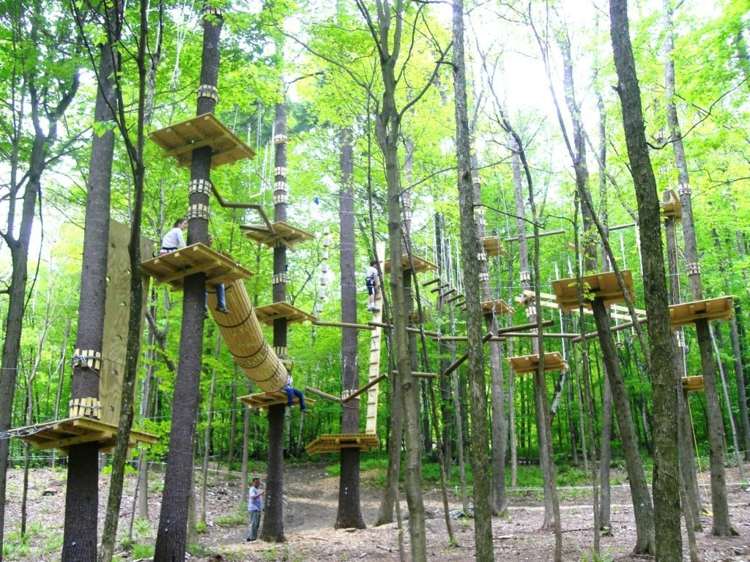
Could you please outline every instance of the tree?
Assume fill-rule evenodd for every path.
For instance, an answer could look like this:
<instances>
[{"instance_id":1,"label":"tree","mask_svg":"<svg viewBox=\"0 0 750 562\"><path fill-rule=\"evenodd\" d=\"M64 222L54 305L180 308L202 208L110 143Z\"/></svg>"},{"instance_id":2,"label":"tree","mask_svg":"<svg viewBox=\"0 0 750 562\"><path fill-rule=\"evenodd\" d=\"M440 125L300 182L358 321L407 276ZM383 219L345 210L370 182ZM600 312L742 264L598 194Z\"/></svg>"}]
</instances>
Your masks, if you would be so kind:
<instances>
[{"instance_id":1,"label":"tree","mask_svg":"<svg viewBox=\"0 0 750 562\"><path fill-rule=\"evenodd\" d=\"M472 430L471 442L474 500L475 546L477 560L488 561L495 559L492 538L492 511L490 503L492 496L492 475L488 468L489 457L487 428L489 424L487 413L487 394L484 367L483 339L484 331L480 287L480 270L477 256L480 251L475 212L481 202L474 199L476 195L473 187L468 118L464 50L463 0L454 0L452 9L453 55L452 63L454 80L455 97L456 144L458 167L458 182L460 217L461 254L467 310L468 373L470 389Z\"/></svg>"},{"instance_id":2,"label":"tree","mask_svg":"<svg viewBox=\"0 0 750 562\"><path fill-rule=\"evenodd\" d=\"M11 277L7 289L8 305L4 323L4 335L0 368L0 432L10 428L17 377L24 312L27 304L28 256L37 205L41 205L42 177L49 166L65 152L65 147L57 145L59 124L74 98L79 88L77 44L68 38L70 20L65 16L55 23L47 3L38 0L24 5L6 2L0 10L0 20L8 30L7 43L12 47L8 63L2 70L4 77L3 95L8 102L0 119L9 141L4 157L9 161L8 191L0 199L8 199L6 226L0 233L11 254ZM0 440L0 554L3 548L6 486L9 450L9 440L4 438ZM32 136L25 129L30 120L33 130ZM22 198L19 222L17 203Z\"/></svg>"},{"instance_id":3,"label":"tree","mask_svg":"<svg viewBox=\"0 0 750 562\"><path fill-rule=\"evenodd\" d=\"M179 364L174 390L169 447L161 512L155 550L155 560L184 560L187 538L188 503L190 494L185 492L192 489L193 469L193 445L198 404L204 322L205 274L200 273L185 277L183 289L183 313L180 340ZM222 10L207 3L202 10L203 38L200 83L204 87L199 90L196 114L213 113L217 100L211 93L217 88L219 66L219 38L223 22ZM203 147L193 150L191 166L191 182L210 181L211 147ZM188 220L188 243L208 242L208 217L195 214ZM196 208L208 208L209 196L204 192L190 190L189 205Z\"/></svg>"},{"instance_id":4,"label":"tree","mask_svg":"<svg viewBox=\"0 0 750 562\"><path fill-rule=\"evenodd\" d=\"M637 200L644 282L644 290L648 319L647 324L650 341L651 370L654 401L654 470L653 486L655 515L656 559L677 560L682 559L682 546L680 526L679 468L677 450L677 394L680 383L673 369L673 349L660 227L660 210L657 190L646 139L640 92L629 34L627 0L610 0L610 32L618 80L617 91L620 100L627 152Z\"/></svg>"}]
</instances>

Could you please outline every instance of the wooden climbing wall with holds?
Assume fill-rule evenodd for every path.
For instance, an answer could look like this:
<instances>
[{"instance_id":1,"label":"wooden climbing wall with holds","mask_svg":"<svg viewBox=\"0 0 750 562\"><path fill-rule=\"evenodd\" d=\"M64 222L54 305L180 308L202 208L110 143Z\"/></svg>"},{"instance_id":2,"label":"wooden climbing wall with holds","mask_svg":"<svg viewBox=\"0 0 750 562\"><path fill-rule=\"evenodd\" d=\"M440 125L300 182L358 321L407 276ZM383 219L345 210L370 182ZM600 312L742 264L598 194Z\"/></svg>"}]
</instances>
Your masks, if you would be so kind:
<instances>
[{"instance_id":1,"label":"wooden climbing wall with holds","mask_svg":"<svg viewBox=\"0 0 750 562\"><path fill-rule=\"evenodd\" d=\"M99 392L101 405L101 420L106 423L117 426L119 422L121 395L126 358L130 302L130 287L131 273L128 247L130 236L130 226L114 221L110 221L107 273L107 288L102 353L102 364L100 374ZM141 258L149 257L153 254L154 242L141 237ZM149 278L143 275L143 303L141 319L141 327L145 314L149 291Z\"/></svg>"}]
</instances>

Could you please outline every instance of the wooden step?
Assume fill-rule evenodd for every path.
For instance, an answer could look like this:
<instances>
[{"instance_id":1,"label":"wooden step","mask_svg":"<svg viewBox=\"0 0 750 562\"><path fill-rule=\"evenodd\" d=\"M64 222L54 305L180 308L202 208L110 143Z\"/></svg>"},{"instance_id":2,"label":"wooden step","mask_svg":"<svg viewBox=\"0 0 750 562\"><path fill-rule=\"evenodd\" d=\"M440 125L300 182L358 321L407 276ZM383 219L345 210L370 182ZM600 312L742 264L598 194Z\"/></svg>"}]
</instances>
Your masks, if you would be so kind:
<instances>
[{"instance_id":1,"label":"wooden step","mask_svg":"<svg viewBox=\"0 0 750 562\"><path fill-rule=\"evenodd\" d=\"M361 451L367 451L379 447L379 440L376 434L364 433L344 433L340 434L325 434L320 436L305 447L308 454L320 454L340 452L342 449L349 448L359 449Z\"/></svg>"},{"instance_id":2,"label":"wooden step","mask_svg":"<svg viewBox=\"0 0 750 562\"><path fill-rule=\"evenodd\" d=\"M519 356L507 358L511 364L513 371L518 375L536 372L540 359L537 353L532 355ZM567 364L563 359L561 354L557 352L549 352L544 354L544 371L562 371L568 368Z\"/></svg>"},{"instance_id":3,"label":"wooden step","mask_svg":"<svg viewBox=\"0 0 750 562\"><path fill-rule=\"evenodd\" d=\"M266 305L255 309L256 315L258 320L263 323L272 326L275 320L285 318L288 323L293 323L311 321L316 320L316 317L286 302L278 302L272 304Z\"/></svg>"},{"instance_id":4,"label":"wooden step","mask_svg":"<svg viewBox=\"0 0 750 562\"><path fill-rule=\"evenodd\" d=\"M314 238L313 234L282 221L272 223L270 230L266 225L246 225L240 226L240 230L250 239L269 247L273 247L280 242L288 248L292 248L296 245Z\"/></svg>"}]
</instances>

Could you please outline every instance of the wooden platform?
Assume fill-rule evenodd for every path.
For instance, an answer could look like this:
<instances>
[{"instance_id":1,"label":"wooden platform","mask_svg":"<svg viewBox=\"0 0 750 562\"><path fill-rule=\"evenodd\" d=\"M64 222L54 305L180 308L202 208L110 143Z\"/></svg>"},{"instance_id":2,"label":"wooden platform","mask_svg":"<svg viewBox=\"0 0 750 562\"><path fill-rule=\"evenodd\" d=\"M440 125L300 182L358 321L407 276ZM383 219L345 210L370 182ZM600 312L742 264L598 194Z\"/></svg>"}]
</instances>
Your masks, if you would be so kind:
<instances>
[{"instance_id":1,"label":"wooden platform","mask_svg":"<svg viewBox=\"0 0 750 562\"><path fill-rule=\"evenodd\" d=\"M482 244L484 248L485 253L489 256L496 256L504 254L504 249L501 241L499 236L493 235L495 236L486 236L482 238Z\"/></svg>"},{"instance_id":2,"label":"wooden platform","mask_svg":"<svg viewBox=\"0 0 750 562\"><path fill-rule=\"evenodd\" d=\"M361 451L368 451L379 447L379 440L376 434L364 433L345 433L343 434L323 434L306 446L306 450L308 454L314 454L335 453L347 448L355 448Z\"/></svg>"},{"instance_id":3,"label":"wooden platform","mask_svg":"<svg viewBox=\"0 0 750 562\"><path fill-rule=\"evenodd\" d=\"M614 272L603 272L582 277L584 302L585 307L590 308L590 300L599 299L603 300L605 305L611 305L617 303L624 302L624 295L620 288ZM576 277L554 280L552 284L556 302L566 312L578 309L578 281ZM626 288L632 293L633 284L630 270L625 270L621 272Z\"/></svg>"},{"instance_id":4,"label":"wooden platform","mask_svg":"<svg viewBox=\"0 0 750 562\"><path fill-rule=\"evenodd\" d=\"M276 405L287 405L287 394L282 390L278 391L259 393L241 396L237 399L239 400L250 408L263 409ZM305 402L306 406L316 403L314 399L305 397ZM299 405L299 400L295 397L292 404Z\"/></svg>"},{"instance_id":5,"label":"wooden platform","mask_svg":"<svg viewBox=\"0 0 750 562\"><path fill-rule=\"evenodd\" d=\"M733 296L723 296L721 297L671 305L669 306L671 320L673 329L677 328L686 324L692 323L699 319L712 320L727 320L731 318L733 313Z\"/></svg>"},{"instance_id":6,"label":"wooden platform","mask_svg":"<svg viewBox=\"0 0 750 562\"><path fill-rule=\"evenodd\" d=\"M539 355L530 355L511 357L509 359L512 368L515 374L521 374L532 373L537 370L539 362ZM567 363L563 360L562 355L558 352L549 352L544 354L544 368L545 372L550 371L558 371L567 370Z\"/></svg>"},{"instance_id":7,"label":"wooden platform","mask_svg":"<svg viewBox=\"0 0 750 562\"><path fill-rule=\"evenodd\" d=\"M679 198L673 190L665 190L662 195L660 206L662 214L665 218L673 218L677 220L681 218L682 207Z\"/></svg>"},{"instance_id":8,"label":"wooden platform","mask_svg":"<svg viewBox=\"0 0 750 562\"><path fill-rule=\"evenodd\" d=\"M157 256L142 263L141 269L160 283L167 283L175 289L181 289L185 277L199 273L205 273L207 284L228 283L249 277L253 274L230 257L215 251L203 243L195 243L175 251Z\"/></svg>"},{"instance_id":9,"label":"wooden platform","mask_svg":"<svg viewBox=\"0 0 750 562\"><path fill-rule=\"evenodd\" d=\"M159 145L165 151L165 155L177 158L179 166L190 166L192 159L192 150L208 146L212 149L211 166L213 168L255 156L254 151L237 137L212 114L207 113L153 132L149 135L152 141Z\"/></svg>"},{"instance_id":10,"label":"wooden platform","mask_svg":"<svg viewBox=\"0 0 750 562\"><path fill-rule=\"evenodd\" d=\"M240 226L240 230L250 239L270 247L274 247L277 242L282 242L286 247L291 248L297 244L301 243L314 238L313 234L282 221L272 223L273 230L271 230L265 225L244 225Z\"/></svg>"},{"instance_id":11,"label":"wooden platform","mask_svg":"<svg viewBox=\"0 0 750 562\"><path fill-rule=\"evenodd\" d=\"M429 271L436 270L437 266L431 262L416 255L412 255L411 260L414 265L414 270L418 273ZM402 270L410 270L410 260L408 255L402 255ZM390 273L390 260L385 260L383 269L385 273Z\"/></svg>"},{"instance_id":12,"label":"wooden platform","mask_svg":"<svg viewBox=\"0 0 750 562\"><path fill-rule=\"evenodd\" d=\"M682 386L685 391L689 392L700 391L704 391L704 380L703 376L690 376L682 378Z\"/></svg>"},{"instance_id":13,"label":"wooden platform","mask_svg":"<svg viewBox=\"0 0 750 562\"><path fill-rule=\"evenodd\" d=\"M497 300L482 301L481 304L482 309L485 314L495 313L496 314L513 314L513 308L505 301L501 299L495 299Z\"/></svg>"},{"instance_id":14,"label":"wooden platform","mask_svg":"<svg viewBox=\"0 0 750 562\"><path fill-rule=\"evenodd\" d=\"M316 320L316 317L286 302L275 303L256 308L255 311L257 319L262 323L273 326L274 320L284 318L290 323L312 321Z\"/></svg>"},{"instance_id":15,"label":"wooden platform","mask_svg":"<svg viewBox=\"0 0 750 562\"><path fill-rule=\"evenodd\" d=\"M19 437L39 449L58 449L65 452L72 446L89 443L95 443L103 450L108 450L114 447L119 427L94 418L79 416L43 423L11 431L30 433ZM140 443L154 443L158 441L157 436L132 429L130 436L129 447L133 447Z\"/></svg>"}]
</instances>

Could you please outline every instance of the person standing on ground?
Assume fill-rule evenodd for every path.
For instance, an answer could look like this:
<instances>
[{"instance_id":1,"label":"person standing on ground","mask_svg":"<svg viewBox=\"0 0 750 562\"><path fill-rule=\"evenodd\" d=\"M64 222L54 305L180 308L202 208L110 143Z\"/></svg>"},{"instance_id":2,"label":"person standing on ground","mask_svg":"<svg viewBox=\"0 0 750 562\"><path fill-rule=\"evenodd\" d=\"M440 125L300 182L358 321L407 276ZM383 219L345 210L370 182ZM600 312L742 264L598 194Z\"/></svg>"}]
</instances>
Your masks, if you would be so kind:
<instances>
[{"instance_id":1,"label":"person standing on ground","mask_svg":"<svg viewBox=\"0 0 750 562\"><path fill-rule=\"evenodd\" d=\"M263 505L262 498L264 491L261 490L261 482L259 477L254 477L249 492L248 511L250 516L249 529L249 533L246 539L247 542L251 542L257 539Z\"/></svg>"},{"instance_id":2,"label":"person standing on ground","mask_svg":"<svg viewBox=\"0 0 750 562\"><path fill-rule=\"evenodd\" d=\"M379 288L378 285L378 272L376 268L377 262L376 260L371 260L369 266L367 267L365 280L368 294L368 310L371 312L378 312L377 303L377 297Z\"/></svg>"}]
</instances>

